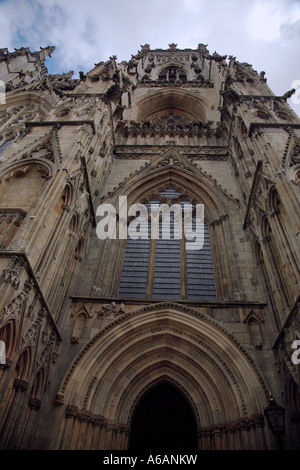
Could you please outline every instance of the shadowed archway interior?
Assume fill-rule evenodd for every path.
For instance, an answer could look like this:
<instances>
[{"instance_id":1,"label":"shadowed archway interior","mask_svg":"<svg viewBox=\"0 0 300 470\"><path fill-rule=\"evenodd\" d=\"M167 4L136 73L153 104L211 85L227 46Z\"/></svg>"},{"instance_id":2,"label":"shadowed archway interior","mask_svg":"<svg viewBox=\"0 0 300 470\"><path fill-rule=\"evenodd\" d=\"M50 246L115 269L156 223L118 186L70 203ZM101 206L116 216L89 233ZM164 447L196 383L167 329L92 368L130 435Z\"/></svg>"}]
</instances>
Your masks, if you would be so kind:
<instances>
[{"instance_id":1,"label":"shadowed archway interior","mask_svg":"<svg viewBox=\"0 0 300 470\"><path fill-rule=\"evenodd\" d=\"M142 451L197 451L196 422L192 410L188 402L181 392L167 382L163 382L146 393L139 403L134 413L131 424L131 433L129 445L129 450Z\"/></svg>"}]
</instances>

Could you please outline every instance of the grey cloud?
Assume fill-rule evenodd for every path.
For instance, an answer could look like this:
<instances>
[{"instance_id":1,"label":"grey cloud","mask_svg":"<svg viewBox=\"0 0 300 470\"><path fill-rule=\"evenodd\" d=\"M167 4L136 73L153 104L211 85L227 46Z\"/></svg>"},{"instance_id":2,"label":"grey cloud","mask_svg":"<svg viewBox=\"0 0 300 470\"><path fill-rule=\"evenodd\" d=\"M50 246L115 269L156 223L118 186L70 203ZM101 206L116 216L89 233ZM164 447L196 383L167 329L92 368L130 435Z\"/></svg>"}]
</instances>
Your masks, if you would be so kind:
<instances>
[{"instance_id":1,"label":"grey cloud","mask_svg":"<svg viewBox=\"0 0 300 470\"><path fill-rule=\"evenodd\" d=\"M290 39L300 38L300 20L298 20L293 23L285 23L281 25L280 32L283 37L287 39L292 40Z\"/></svg>"}]
</instances>

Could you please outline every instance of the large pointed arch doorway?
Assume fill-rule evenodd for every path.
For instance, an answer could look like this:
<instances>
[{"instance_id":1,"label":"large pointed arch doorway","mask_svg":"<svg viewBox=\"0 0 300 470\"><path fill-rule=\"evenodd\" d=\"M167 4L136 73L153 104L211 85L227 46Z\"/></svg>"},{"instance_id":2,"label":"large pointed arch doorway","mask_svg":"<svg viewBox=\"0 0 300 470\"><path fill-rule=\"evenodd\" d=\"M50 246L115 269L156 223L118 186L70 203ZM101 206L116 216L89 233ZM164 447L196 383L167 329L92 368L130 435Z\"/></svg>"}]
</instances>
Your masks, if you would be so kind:
<instances>
[{"instance_id":1,"label":"large pointed arch doorway","mask_svg":"<svg viewBox=\"0 0 300 470\"><path fill-rule=\"evenodd\" d=\"M175 387L168 382L164 382L159 384L146 393L140 401L135 410L131 423L131 432L129 444L129 449L136 451L197 451L197 437L196 435L197 427L193 412L188 402L181 392Z\"/></svg>"}]
</instances>

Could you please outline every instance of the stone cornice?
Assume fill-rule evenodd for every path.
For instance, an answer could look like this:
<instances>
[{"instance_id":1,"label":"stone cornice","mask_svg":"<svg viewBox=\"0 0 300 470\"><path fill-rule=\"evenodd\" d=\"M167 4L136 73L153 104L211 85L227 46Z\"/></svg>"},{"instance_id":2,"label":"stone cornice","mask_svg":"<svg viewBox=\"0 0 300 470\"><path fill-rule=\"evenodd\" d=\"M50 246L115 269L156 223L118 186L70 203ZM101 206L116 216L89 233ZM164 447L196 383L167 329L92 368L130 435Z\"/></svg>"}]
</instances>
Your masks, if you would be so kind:
<instances>
[{"instance_id":1,"label":"stone cornice","mask_svg":"<svg viewBox=\"0 0 300 470\"><path fill-rule=\"evenodd\" d=\"M103 297L79 296L75 296L71 295L70 298L75 302L96 303L103 302L108 303L117 301L124 304L141 305L145 306L150 305L166 303L167 304L177 304L194 307L224 308L258 308L263 309L266 305L266 303L254 301L214 300L216 301L195 300L176 300L176 302L172 302L167 300L161 299L144 299L136 298L138 299L130 298Z\"/></svg>"},{"instance_id":2,"label":"stone cornice","mask_svg":"<svg viewBox=\"0 0 300 470\"><path fill-rule=\"evenodd\" d=\"M158 146L154 145L127 145L117 144L114 149L115 159L138 159L156 156L163 153L170 148L171 144L162 145ZM202 160L207 160L228 161L228 146L186 146L176 145L176 149L189 159Z\"/></svg>"},{"instance_id":3,"label":"stone cornice","mask_svg":"<svg viewBox=\"0 0 300 470\"><path fill-rule=\"evenodd\" d=\"M280 129L287 130L288 128L299 129L300 129L300 122L298 123L284 122L286 123L279 123L255 122L251 122L249 126L248 136L251 136L252 133L255 128L276 129Z\"/></svg>"},{"instance_id":4,"label":"stone cornice","mask_svg":"<svg viewBox=\"0 0 300 470\"><path fill-rule=\"evenodd\" d=\"M61 121L57 120L55 121L26 121L25 124L25 128L27 129L31 127L40 127L49 126L53 127L58 128L61 126L81 126L85 124L86 124L91 126L94 134L96 133L95 124L93 120L89 120Z\"/></svg>"}]
</instances>

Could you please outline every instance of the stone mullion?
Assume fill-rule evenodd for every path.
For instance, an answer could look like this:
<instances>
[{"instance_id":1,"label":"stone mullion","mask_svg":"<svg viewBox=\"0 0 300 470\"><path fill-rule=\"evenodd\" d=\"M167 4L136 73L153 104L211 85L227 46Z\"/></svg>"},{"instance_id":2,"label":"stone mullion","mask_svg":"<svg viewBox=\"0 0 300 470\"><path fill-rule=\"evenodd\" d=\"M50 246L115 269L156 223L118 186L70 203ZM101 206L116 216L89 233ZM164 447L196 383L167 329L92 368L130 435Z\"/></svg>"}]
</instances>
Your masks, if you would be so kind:
<instances>
[{"instance_id":1,"label":"stone mullion","mask_svg":"<svg viewBox=\"0 0 300 470\"><path fill-rule=\"evenodd\" d=\"M152 298L153 296L154 277L155 271L156 248L157 244L157 239L159 236L159 221L155 217L151 215L151 229L150 236L151 236L149 252L148 273L147 277L146 298ZM149 237L149 232L148 235Z\"/></svg>"},{"instance_id":2,"label":"stone mullion","mask_svg":"<svg viewBox=\"0 0 300 470\"><path fill-rule=\"evenodd\" d=\"M188 287L187 270L186 249L186 240L183 232L181 239L180 240L180 276L181 294L181 298L183 299L187 299L188 297Z\"/></svg>"},{"instance_id":3,"label":"stone mullion","mask_svg":"<svg viewBox=\"0 0 300 470\"><path fill-rule=\"evenodd\" d=\"M149 255L148 270L147 281L146 294L146 298L152 298L153 296L154 276L155 272L155 268L156 248L156 240L151 240L150 243Z\"/></svg>"}]
</instances>

